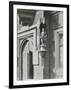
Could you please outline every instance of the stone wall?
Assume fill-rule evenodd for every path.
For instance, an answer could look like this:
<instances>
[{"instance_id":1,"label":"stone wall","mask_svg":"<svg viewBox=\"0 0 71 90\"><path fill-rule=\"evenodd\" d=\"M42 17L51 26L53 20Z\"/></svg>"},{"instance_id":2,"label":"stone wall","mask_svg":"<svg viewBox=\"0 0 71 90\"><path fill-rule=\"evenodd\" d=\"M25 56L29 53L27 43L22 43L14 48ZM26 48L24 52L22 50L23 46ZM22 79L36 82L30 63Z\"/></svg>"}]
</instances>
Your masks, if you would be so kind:
<instances>
[{"instance_id":1,"label":"stone wall","mask_svg":"<svg viewBox=\"0 0 71 90\"><path fill-rule=\"evenodd\" d=\"M57 12L53 14L48 14L46 13L45 15L46 19L46 23L48 23L48 27L46 24L46 31L48 34L48 52L49 66L49 73L50 75L49 74L50 78L56 78L56 73L54 72L55 64L55 54L54 56L55 50L55 44L54 35L54 31L60 29L58 28L63 28L63 12Z\"/></svg>"}]
</instances>

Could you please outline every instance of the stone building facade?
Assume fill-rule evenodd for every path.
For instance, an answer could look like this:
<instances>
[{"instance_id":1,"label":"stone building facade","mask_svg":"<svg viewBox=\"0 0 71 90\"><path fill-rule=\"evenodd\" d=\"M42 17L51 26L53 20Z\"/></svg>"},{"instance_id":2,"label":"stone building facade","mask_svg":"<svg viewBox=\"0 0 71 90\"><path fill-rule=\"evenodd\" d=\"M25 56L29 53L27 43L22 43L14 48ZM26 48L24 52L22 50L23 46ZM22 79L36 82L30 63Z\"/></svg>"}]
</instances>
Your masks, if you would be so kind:
<instances>
[{"instance_id":1,"label":"stone building facade","mask_svg":"<svg viewBox=\"0 0 71 90\"><path fill-rule=\"evenodd\" d=\"M17 12L17 79L19 80L36 79L47 79L62 78L63 76L63 12L61 11L50 11L34 10L28 10L18 9Z\"/></svg>"}]
</instances>

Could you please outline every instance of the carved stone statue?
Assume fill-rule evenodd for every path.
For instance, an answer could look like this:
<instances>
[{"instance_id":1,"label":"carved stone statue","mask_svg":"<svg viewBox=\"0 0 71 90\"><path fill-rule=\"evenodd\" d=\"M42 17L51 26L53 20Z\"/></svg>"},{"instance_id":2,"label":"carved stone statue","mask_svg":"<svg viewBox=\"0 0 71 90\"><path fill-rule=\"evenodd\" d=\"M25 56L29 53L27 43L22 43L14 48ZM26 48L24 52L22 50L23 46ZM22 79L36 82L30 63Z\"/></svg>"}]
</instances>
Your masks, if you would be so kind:
<instances>
[{"instance_id":1,"label":"carved stone statue","mask_svg":"<svg viewBox=\"0 0 71 90\"><path fill-rule=\"evenodd\" d=\"M45 31L44 33L44 28L43 28L41 33L40 40L41 41L41 45L44 45L45 47L47 40L47 36Z\"/></svg>"}]
</instances>

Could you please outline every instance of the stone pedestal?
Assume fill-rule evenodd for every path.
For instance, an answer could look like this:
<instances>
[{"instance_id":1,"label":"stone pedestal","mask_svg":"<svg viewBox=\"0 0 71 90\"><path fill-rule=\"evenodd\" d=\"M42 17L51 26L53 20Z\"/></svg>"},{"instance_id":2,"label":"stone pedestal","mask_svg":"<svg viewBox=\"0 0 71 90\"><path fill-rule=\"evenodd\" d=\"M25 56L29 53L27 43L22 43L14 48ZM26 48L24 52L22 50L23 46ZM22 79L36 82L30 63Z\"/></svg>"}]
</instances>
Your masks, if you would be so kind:
<instances>
[{"instance_id":1,"label":"stone pedestal","mask_svg":"<svg viewBox=\"0 0 71 90\"><path fill-rule=\"evenodd\" d=\"M45 74L45 69L48 69L46 68L45 67L45 63L47 51L42 45L39 52L40 56L40 64L42 71L42 79L44 79L46 75Z\"/></svg>"}]
</instances>

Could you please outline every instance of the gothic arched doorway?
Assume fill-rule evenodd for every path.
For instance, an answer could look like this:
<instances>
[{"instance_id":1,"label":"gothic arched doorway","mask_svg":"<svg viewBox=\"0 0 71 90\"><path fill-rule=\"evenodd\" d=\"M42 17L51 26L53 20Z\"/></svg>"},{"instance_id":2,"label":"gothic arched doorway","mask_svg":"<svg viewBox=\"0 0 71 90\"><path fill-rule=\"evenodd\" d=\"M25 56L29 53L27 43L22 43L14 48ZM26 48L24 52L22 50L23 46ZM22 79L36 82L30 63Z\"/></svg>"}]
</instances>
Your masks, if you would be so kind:
<instances>
[{"instance_id":1,"label":"gothic arched doorway","mask_svg":"<svg viewBox=\"0 0 71 90\"><path fill-rule=\"evenodd\" d=\"M21 80L33 79L33 51L31 50L34 50L30 47L34 47L32 45L32 38L28 39L30 40L26 40L22 42L21 49Z\"/></svg>"}]
</instances>

